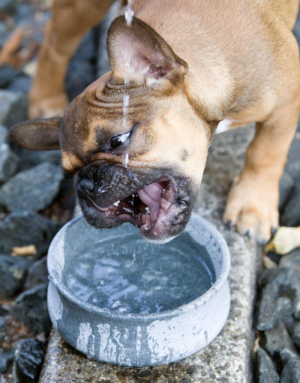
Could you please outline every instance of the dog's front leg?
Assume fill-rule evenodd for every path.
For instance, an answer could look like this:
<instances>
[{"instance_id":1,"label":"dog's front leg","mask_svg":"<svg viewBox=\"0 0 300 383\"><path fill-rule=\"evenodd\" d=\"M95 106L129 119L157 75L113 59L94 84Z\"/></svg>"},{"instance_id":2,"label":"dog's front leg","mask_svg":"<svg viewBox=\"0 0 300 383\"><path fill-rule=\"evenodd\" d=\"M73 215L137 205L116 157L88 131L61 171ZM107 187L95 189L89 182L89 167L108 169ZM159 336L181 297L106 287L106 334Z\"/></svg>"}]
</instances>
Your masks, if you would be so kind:
<instances>
[{"instance_id":1,"label":"dog's front leg","mask_svg":"<svg viewBox=\"0 0 300 383\"><path fill-rule=\"evenodd\" d=\"M290 104L275 110L264 123L256 123L256 135L248 148L246 155L246 160L244 169L237 183L233 185L229 195L223 219L225 223L236 225L238 231L242 234L248 234L252 237L256 237L258 241L263 242L267 241L270 237L272 228L276 228L278 224L279 182L286 160L289 148L294 135L297 124L299 112L299 96L290 103Z\"/></svg>"},{"instance_id":2,"label":"dog's front leg","mask_svg":"<svg viewBox=\"0 0 300 383\"><path fill-rule=\"evenodd\" d=\"M52 18L45 27L45 35L38 58L38 69L29 94L29 109L28 113L30 118L43 117L50 117L62 113L68 104L68 101L64 86L64 81L68 64L85 33L99 22L104 16L113 0L54 0L52 11Z\"/></svg>"}]
</instances>

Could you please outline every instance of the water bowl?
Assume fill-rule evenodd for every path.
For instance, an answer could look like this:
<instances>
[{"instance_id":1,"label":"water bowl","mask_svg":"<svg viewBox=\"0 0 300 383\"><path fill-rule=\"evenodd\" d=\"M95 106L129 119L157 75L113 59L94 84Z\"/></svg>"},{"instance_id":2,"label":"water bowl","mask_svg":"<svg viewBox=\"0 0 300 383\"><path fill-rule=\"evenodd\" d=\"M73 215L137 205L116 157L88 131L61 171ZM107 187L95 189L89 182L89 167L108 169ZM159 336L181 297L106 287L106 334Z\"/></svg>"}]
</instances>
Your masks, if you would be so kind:
<instances>
[{"instance_id":1,"label":"water bowl","mask_svg":"<svg viewBox=\"0 0 300 383\"><path fill-rule=\"evenodd\" d=\"M228 281L230 266L230 254L225 241L221 235L209 222L193 214L191 219L184 232L168 244L154 245L145 241L134 226L125 224L115 229L98 230L88 225L82 217L75 218L60 230L51 244L48 255L48 267L50 278L48 293L48 308L53 325L68 343L91 358L120 365L141 367L170 363L184 358L207 346L221 331L228 316L230 304L230 295Z\"/></svg>"}]
</instances>

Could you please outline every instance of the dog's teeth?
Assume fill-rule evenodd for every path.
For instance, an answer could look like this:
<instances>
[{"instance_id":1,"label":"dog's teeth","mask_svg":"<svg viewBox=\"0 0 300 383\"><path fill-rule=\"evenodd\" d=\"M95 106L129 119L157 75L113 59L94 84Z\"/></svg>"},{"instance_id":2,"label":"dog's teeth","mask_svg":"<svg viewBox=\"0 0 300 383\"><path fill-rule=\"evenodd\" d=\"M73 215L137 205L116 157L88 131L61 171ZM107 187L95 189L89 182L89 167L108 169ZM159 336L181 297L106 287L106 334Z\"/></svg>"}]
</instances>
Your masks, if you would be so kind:
<instances>
[{"instance_id":1,"label":"dog's teeth","mask_svg":"<svg viewBox=\"0 0 300 383\"><path fill-rule=\"evenodd\" d=\"M120 202L120 200L114 203L113 204L114 206L118 206Z\"/></svg>"},{"instance_id":2,"label":"dog's teeth","mask_svg":"<svg viewBox=\"0 0 300 383\"><path fill-rule=\"evenodd\" d=\"M147 216L148 215L150 215L150 209L147 205L145 208Z\"/></svg>"}]
</instances>

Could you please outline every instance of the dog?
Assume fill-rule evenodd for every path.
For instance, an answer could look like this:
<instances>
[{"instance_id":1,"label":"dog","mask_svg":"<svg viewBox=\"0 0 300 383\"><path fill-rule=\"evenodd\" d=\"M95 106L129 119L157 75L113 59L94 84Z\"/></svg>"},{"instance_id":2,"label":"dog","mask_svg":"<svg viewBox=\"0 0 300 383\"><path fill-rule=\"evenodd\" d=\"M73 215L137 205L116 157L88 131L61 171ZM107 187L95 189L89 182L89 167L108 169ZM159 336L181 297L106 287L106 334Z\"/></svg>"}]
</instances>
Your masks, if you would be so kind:
<instances>
[{"instance_id":1,"label":"dog","mask_svg":"<svg viewBox=\"0 0 300 383\"><path fill-rule=\"evenodd\" d=\"M59 114L67 107L62 117L40 118L18 124L10 130L11 139L27 149L36 150L62 149L62 168L67 176L73 179L80 206L87 221L96 228L112 228L129 221L138 227L144 237L150 241L164 243L181 233L188 221L200 186L210 144L217 127L235 128L256 122L256 133L246 152L245 166L239 178L230 191L223 218L225 223L235 225L240 234L247 234L264 243L270 238L272 228L278 227L279 181L285 164L288 151L296 129L300 105L300 74L298 45L291 31L296 20L299 4L298 0L151 0L135 0L133 7L135 16L130 27L122 15L113 21L108 32L107 43L111 70L92 84L68 106L63 82L67 66L83 35L103 18L112 0L54 0L52 21L48 24L40 53L37 73L30 94L30 117ZM124 122L124 100L129 97L128 113Z\"/></svg>"}]
</instances>

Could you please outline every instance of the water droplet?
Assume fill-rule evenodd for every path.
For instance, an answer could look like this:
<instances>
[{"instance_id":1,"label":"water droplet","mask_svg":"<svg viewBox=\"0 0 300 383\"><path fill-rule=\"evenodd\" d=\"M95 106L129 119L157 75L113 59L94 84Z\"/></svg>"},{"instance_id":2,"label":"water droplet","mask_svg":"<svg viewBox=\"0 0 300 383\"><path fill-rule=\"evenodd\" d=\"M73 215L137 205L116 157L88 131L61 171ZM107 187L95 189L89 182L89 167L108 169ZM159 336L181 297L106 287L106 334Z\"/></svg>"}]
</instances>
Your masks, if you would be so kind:
<instances>
[{"instance_id":1,"label":"water droplet","mask_svg":"<svg viewBox=\"0 0 300 383\"><path fill-rule=\"evenodd\" d=\"M129 154L127 153L125 153L124 160L124 167L127 168L128 166L129 158Z\"/></svg>"}]
</instances>

